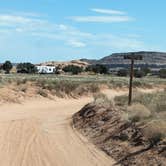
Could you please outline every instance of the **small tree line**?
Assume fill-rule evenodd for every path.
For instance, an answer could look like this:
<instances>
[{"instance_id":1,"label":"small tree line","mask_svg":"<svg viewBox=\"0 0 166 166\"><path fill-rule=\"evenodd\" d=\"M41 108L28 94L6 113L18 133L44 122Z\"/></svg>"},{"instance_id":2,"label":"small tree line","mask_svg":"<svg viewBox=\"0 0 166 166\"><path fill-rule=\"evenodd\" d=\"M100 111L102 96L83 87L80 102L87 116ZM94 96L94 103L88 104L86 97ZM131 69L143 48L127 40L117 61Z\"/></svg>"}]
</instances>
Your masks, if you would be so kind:
<instances>
[{"instance_id":1,"label":"small tree line","mask_svg":"<svg viewBox=\"0 0 166 166\"><path fill-rule=\"evenodd\" d=\"M85 72L97 74L110 74L109 69L106 65L98 64L94 64L96 65L90 65L86 67L79 66L73 65L69 65L65 66L62 68L57 67L55 73L56 74L60 74L60 70L66 73L69 73L74 75L81 74L79 73ZM34 74L38 72L36 66L33 64L28 62L26 63L20 63L16 65L16 69L17 73L23 73L30 74ZM135 69L134 71L134 75L135 77L139 78L149 75L147 74L151 74L151 70L148 68L141 68L139 69ZM9 74L13 67L13 64L9 61L8 60L4 62L0 67L1 70L5 71L5 74ZM124 68L125 69L119 69L116 74L118 76L125 77L129 75L129 70ZM166 78L166 69L160 69L158 72L159 77L162 78Z\"/></svg>"},{"instance_id":2,"label":"small tree line","mask_svg":"<svg viewBox=\"0 0 166 166\"><path fill-rule=\"evenodd\" d=\"M34 64L28 63L20 63L16 65L16 66L17 73L26 73L30 74L38 72L37 71L37 69ZM7 60L7 61L4 62L0 67L1 70L5 71L5 74L9 74L13 68L14 67L12 63L11 62Z\"/></svg>"},{"instance_id":3,"label":"small tree line","mask_svg":"<svg viewBox=\"0 0 166 166\"><path fill-rule=\"evenodd\" d=\"M83 72L88 72L92 73L92 72L96 74L108 74L109 72L108 68L104 65L96 64L98 65L90 65L85 68L79 66L71 65L65 66L62 70L67 73L75 74L79 74Z\"/></svg>"},{"instance_id":4,"label":"small tree line","mask_svg":"<svg viewBox=\"0 0 166 166\"><path fill-rule=\"evenodd\" d=\"M135 69L134 72L134 77L139 78L141 78L147 76L148 74L152 74L152 71L148 68L142 68L140 69ZM125 77L129 75L129 70L127 69L121 69L117 72L117 76ZM166 69L160 69L157 74L160 78L166 78Z\"/></svg>"}]
</instances>

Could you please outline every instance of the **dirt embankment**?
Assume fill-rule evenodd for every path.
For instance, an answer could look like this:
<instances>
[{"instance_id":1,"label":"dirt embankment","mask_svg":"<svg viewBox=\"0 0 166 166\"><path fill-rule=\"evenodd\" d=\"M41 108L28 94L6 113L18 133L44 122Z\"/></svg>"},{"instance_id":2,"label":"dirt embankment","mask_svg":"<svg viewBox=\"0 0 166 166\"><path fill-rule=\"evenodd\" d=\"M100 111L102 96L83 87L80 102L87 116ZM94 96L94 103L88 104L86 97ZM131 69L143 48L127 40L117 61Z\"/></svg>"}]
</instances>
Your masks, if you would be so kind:
<instances>
[{"instance_id":1,"label":"dirt embankment","mask_svg":"<svg viewBox=\"0 0 166 166\"><path fill-rule=\"evenodd\" d=\"M0 104L11 103L21 103L27 100L47 98L47 99L56 100L60 98L67 98L78 99L83 96L90 96L95 93L99 92L102 87L102 85L95 84L89 83L82 83L82 84L70 82L71 81L56 81L58 82L43 80L32 81L22 80L16 80L18 81L14 81L11 83L7 83L1 86L0 89Z\"/></svg>"},{"instance_id":2,"label":"dirt embankment","mask_svg":"<svg viewBox=\"0 0 166 166\"><path fill-rule=\"evenodd\" d=\"M155 166L166 166L166 141L161 141L156 144L153 147L150 141L145 138L141 131L142 126L136 125L135 123L131 123L126 121L122 118L123 110L117 109L113 106L102 104L90 103L85 106L77 113L73 117L74 127L80 131L84 135L89 138L92 142L105 152L116 160L118 165L119 164L126 166L150 166L148 165Z\"/></svg>"}]
</instances>

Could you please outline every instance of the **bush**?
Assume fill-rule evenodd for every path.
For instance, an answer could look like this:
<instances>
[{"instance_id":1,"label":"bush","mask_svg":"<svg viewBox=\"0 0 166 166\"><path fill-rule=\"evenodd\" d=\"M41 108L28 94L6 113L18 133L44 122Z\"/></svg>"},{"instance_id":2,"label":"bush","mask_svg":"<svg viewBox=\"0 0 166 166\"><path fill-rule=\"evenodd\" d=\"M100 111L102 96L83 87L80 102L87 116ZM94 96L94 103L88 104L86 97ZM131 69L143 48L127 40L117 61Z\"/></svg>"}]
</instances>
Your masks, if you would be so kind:
<instances>
[{"instance_id":1,"label":"bush","mask_svg":"<svg viewBox=\"0 0 166 166\"><path fill-rule=\"evenodd\" d=\"M118 76L122 77L126 77L128 74L128 70L126 69L120 69L117 74Z\"/></svg>"},{"instance_id":2,"label":"bush","mask_svg":"<svg viewBox=\"0 0 166 166\"><path fill-rule=\"evenodd\" d=\"M166 110L166 101L165 103L166 97L166 93L164 92L159 92L155 93L151 93L153 94L146 93L148 94L140 93L136 93L134 97L133 98L133 103L139 103L146 106L148 108L152 111L155 112L159 113L160 112L165 112Z\"/></svg>"},{"instance_id":3,"label":"bush","mask_svg":"<svg viewBox=\"0 0 166 166\"><path fill-rule=\"evenodd\" d=\"M72 65L67 65L69 66L65 66L63 69L64 72L68 72L76 75L82 72L83 72L83 68L78 66Z\"/></svg>"},{"instance_id":4,"label":"bush","mask_svg":"<svg viewBox=\"0 0 166 166\"><path fill-rule=\"evenodd\" d=\"M47 92L42 89L39 89L37 93L41 96L45 97L49 97L48 96Z\"/></svg>"},{"instance_id":5,"label":"bush","mask_svg":"<svg viewBox=\"0 0 166 166\"><path fill-rule=\"evenodd\" d=\"M141 78L145 76L146 75L143 70L136 70L138 69L134 70L134 76L137 78Z\"/></svg>"},{"instance_id":6,"label":"bush","mask_svg":"<svg viewBox=\"0 0 166 166\"><path fill-rule=\"evenodd\" d=\"M11 62L10 61L6 61L2 66L2 69L7 73L5 74L9 74L11 69L12 69L13 66Z\"/></svg>"},{"instance_id":7,"label":"bush","mask_svg":"<svg viewBox=\"0 0 166 166\"><path fill-rule=\"evenodd\" d=\"M166 78L166 69L161 69L159 72L160 79L161 78Z\"/></svg>"},{"instance_id":8,"label":"bush","mask_svg":"<svg viewBox=\"0 0 166 166\"><path fill-rule=\"evenodd\" d=\"M157 121L152 121L147 124L142 130L142 132L146 139L149 140L151 146L153 146L157 144L159 142L164 138L165 138L166 128L166 122L162 120L155 120Z\"/></svg>"},{"instance_id":9,"label":"bush","mask_svg":"<svg viewBox=\"0 0 166 166\"><path fill-rule=\"evenodd\" d=\"M112 106L112 103L105 94L101 93L98 93L94 95L94 103L97 105L103 105L104 107L108 107Z\"/></svg>"},{"instance_id":10,"label":"bush","mask_svg":"<svg viewBox=\"0 0 166 166\"><path fill-rule=\"evenodd\" d=\"M139 104L135 104L133 105L128 107L127 109L128 115L128 119L132 121L133 122L137 122L148 118L152 115L151 114L150 110L143 105Z\"/></svg>"},{"instance_id":11,"label":"bush","mask_svg":"<svg viewBox=\"0 0 166 166\"><path fill-rule=\"evenodd\" d=\"M17 66L17 73L22 73L33 74L37 72L37 68L35 67L36 66L30 63L19 63Z\"/></svg>"},{"instance_id":12,"label":"bush","mask_svg":"<svg viewBox=\"0 0 166 166\"><path fill-rule=\"evenodd\" d=\"M128 100L128 96L127 95L124 95L120 96L116 96L114 99L116 105L119 106L123 106L127 104Z\"/></svg>"},{"instance_id":13,"label":"bush","mask_svg":"<svg viewBox=\"0 0 166 166\"><path fill-rule=\"evenodd\" d=\"M92 65L87 67L85 70L85 71L89 72L93 72L97 74L108 74L108 69L105 65L97 64L96 65Z\"/></svg>"},{"instance_id":14,"label":"bush","mask_svg":"<svg viewBox=\"0 0 166 166\"><path fill-rule=\"evenodd\" d=\"M25 84L29 81L25 78L21 79L16 79L16 84L18 85Z\"/></svg>"},{"instance_id":15,"label":"bush","mask_svg":"<svg viewBox=\"0 0 166 166\"><path fill-rule=\"evenodd\" d=\"M150 73L151 73L151 69L147 67L144 67L140 69L142 70L140 71L144 72L145 76Z\"/></svg>"}]
</instances>

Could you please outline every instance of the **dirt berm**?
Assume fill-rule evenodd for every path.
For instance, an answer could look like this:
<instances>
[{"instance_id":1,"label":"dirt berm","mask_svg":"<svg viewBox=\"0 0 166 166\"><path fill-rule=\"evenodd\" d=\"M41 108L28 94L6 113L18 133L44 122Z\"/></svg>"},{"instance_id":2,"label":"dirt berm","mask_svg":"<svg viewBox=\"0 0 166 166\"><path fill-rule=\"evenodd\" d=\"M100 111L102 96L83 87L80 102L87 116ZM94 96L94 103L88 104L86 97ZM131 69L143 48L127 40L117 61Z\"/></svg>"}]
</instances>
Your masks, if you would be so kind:
<instances>
[{"instance_id":1,"label":"dirt berm","mask_svg":"<svg viewBox=\"0 0 166 166\"><path fill-rule=\"evenodd\" d=\"M129 166L166 166L166 142L162 141L155 145L156 146L151 146L150 142L144 137L141 131L141 126L136 125L136 124L124 121L121 117L122 111L117 109L112 106L107 107L103 105L98 105L94 103L90 103L82 108L79 112L74 115L73 118L74 127L78 129L81 133L89 138L96 146L104 151L110 156L116 160L118 165Z\"/></svg>"}]
</instances>

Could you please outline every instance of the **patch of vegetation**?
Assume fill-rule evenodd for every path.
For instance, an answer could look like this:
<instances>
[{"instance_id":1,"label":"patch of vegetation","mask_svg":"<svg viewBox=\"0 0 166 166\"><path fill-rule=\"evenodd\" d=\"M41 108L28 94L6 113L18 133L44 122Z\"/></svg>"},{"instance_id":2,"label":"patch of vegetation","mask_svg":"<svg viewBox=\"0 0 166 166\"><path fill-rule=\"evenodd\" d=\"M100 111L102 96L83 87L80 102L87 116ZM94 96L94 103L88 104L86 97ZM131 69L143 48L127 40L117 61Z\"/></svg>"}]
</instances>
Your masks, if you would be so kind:
<instances>
[{"instance_id":1,"label":"patch of vegetation","mask_svg":"<svg viewBox=\"0 0 166 166\"><path fill-rule=\"evenodd\" d=\"M23 86L25 87L20 87L20 90L25 93L27 91L27 87Z\"/></svg>"},{"instance_id":2,"label":"patch of vegetation","mask_svg":"<svg viewBox=\"0 0 166 166\"><path fill-rule=\"evenodd\" d=\"M134 77L138 78L142 78L142 77L146 76L146 74L143 70L135 69L134 72Z\"/></svg>"},{"instance_id":3,"label":"patch of vegetation","mask_svg":"<svg viewBox=\"0 0 166 166\"><path fill-rule=\"evenodd\" d=\"M126 69L120 69L117 74L117 76L124 77L126 77L128 75L129 71Z\"/></svg>"},{"instance_id":4,"label":"patch of vegetation","mask_svg":"<svg viewBox=\"0 0 166 166\"><path fill-rule=\"evenodd\" d=\"M67 65L69 66L65 66L63 69L64 72L72 73L73 75L77 75L82 72L83 72L83 68L78 66L72 65Z\"/></svg>"},{"instance_id":5,"label":"patch of vegetation","mask_svg":"<svg viewBox=\"0 0 166 166\"><path fill-rule=\"evenodd\" d=\"M6 61L2 66L1 68L7 73L5 74L9 74L11 69L13 68L13 66L11 62L10 61Z\"/></svg>"},{"instance_id":6,"label":"patch of vegetation","mask_svg":"<svg viewBox=\"0 0 166 166\"><path fill-rule=\"evenodd\" d=\"M41 96L46 97L44 98L48 97L48 93L44 90L43 89L39 89L37 93L38 94Z\"/></svg>"},{"instance_id":7,"label":"patch of vegetation","mask_svg":"<svg viewBox=\"0 0 166 166\"><path fill-rule=\"evenodd\" d=\"M35 67L36 66L30 63L19 63L17 66L17 73L23 73L32 74L37 72L37 68Z\"/></svg>"},{"instance_id":8,"label":"patch of vegetation","mask_svg":"<svg viewBox=\"0 0 166 166\"><path fill-rule=\"evenodd\" d=\"M166 78L166 69L161 69L159 72L160 79L161 78Z\"/></svg>"},{"instance_id":9,"label":"patch of vegetation","mask_svg":"<svg viewBox=\"0 0 166 166\"><path fill-rule=\"evenodd\" d=\"M62 97L65 95L70 96L81 96L88 93L94 93L99 92L100 88L99 89L99 84L85 83L83 82L81 83L77 81L73 81L63 80L65 81L57 80L48 80L44 79L46 80L37 80L36 85L44 89L46 89L55 93L57 96Z\"/></svg>"},{"instance_id":10,"label":"patch of vegetation","mask_svg":"<svg viewBox=\"0 0 166 166\"><path fill-rule=\"evenodd\" d=\"M164 90L163 92L151 93L146 93L148 94L142 93L135 93L134 97L133 98L133 105L127 108L127 104L128 98L126 95L116 97L115 100L116 105L123 107L123 111L124 109L125 111L123 119L131 121L133 123L138 123L144 126L141 130L146 139L150 142L150 146L154 146L164 138L166 137L166 94Z\"/></svg>"},{"instance_id":11,"label":"patch of vegetation","mask_svg":"<svg viewBox=\"0 0 166 166\"><path fill-rule=\"evenodd\" d=\"M128 120L133 121L131 122L136 122L143 121L145 119L149 118L151 115L151 111L143 105L138 103L139 104L134 104L131 106L127 107Z\"/></svg>"},{"instance_id":12,"label":"patch of vegetation","mask_svg":"<svg viewBox=\"0 0 166 166\"><path fill-rule=\"evenodd\" d=\"M105 107L109 107L113 105L111 100L109 100L107 96L105 94L101 93L98 93L94 95L94 100L93 104L96 105L104 106Z\"/></svg>"},{"instance_id":13,"label":"patch of vegetation","mask_svg":"<svg viewBox=\"0 0 166 166\"><path fill-rule=\"evenodd\" d=\"M142 130L144 136L149 140L150 144L150 146L154 146L158 143L163 139L165 138L166 134L166 121L164 120L155 120L148 122Z\"/></svg>"},{"instance_id":14,"label":"patch of vegetation","mask_svg":"<svg viewBox=\"0 0 166 166\"><path fill-rule=\"evenodd\" d=\"M87 67L85 71L88 72L93 72L97 74L108 74L108 69L105 65L97 64L95 65L91 65Z\"/></svg>"}]
</instances>

